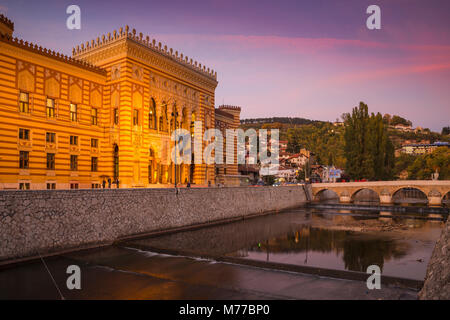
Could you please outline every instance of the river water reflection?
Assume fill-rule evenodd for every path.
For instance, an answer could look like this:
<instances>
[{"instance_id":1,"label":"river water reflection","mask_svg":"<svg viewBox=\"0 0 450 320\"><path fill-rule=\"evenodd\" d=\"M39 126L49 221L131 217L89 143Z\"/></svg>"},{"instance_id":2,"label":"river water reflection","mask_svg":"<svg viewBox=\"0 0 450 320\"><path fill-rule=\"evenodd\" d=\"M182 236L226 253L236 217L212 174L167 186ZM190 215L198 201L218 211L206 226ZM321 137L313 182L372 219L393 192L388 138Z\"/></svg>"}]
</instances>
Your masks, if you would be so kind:
<instances>
[{"instance_id":1,"label":"river water reflection","mask_svg":"<svg viewBox=\"0 0 450 320\"><path fill-rule=\"evenodd\" d=\"M442 221L418 219L403 217L394 217L392 212L377 212L345 210L321 210L310 208L302 208L293 211L236 222L228 224L172 234L160 237L134 241L127 244L132 247L134 244L156 248L180 250L190 254L199 255L231 256L241 258L297 265L304 265L339 270L348 270L365 272L369 265L378 265L384 275L420 280L424 279L427 265L444 223Z\"/></svg>"}]
</instances>

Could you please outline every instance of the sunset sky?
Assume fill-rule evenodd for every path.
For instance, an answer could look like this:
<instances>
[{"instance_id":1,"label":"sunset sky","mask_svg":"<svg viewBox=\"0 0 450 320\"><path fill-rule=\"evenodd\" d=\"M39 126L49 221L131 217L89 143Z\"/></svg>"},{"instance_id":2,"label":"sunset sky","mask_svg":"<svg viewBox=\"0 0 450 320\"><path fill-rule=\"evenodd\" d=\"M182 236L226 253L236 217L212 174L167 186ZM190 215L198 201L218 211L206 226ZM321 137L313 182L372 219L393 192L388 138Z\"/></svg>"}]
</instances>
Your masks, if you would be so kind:
<instances>
[{"instance_id":1,"label":"sunset sky","mask_svg":"<svg viewBox=\"0 0 450 320\"><path fill-rule=\"evenodd\" d=\"M7 15L15 24L15 36L70 55L72 47L127 25L151 37L217 71L219 84L216 93L216 105L224 103L243 107L241 118L283 116L292 116L333 121L362 101L368 104L370 111L400 115L413 121L413 125L427 127L440 132L443 126L450 125L450 0L420 0L355 0L273 1L259 0L197 1L193 0L149 1L92 1L44 1L0 0L0 12ZM81 30L67 30L66 25L66 7L75 3L81 7ZM366 9L371 3L381 6L381 30L367 30L366 25Z\"/></svg>"}]
</instances>

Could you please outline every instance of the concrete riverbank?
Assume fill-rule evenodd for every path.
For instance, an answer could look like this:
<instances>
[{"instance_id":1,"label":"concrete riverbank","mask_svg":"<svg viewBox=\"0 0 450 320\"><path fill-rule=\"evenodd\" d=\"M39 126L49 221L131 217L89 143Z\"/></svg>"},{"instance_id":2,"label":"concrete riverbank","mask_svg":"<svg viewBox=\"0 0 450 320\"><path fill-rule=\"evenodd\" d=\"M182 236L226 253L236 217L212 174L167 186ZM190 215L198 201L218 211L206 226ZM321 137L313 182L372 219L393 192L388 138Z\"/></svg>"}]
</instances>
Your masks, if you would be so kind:
<instances>
[{"instance_id":1,"label":"concrete riverbank","mask_svg":"<svg viewBox=\"0 0 450 320\"><path fill-rule=\"evenodd\" d=\"M178 228L251 216L301 206L308 202L304 190L301 186L275 188L270 187L203 188L165 189L115 189L0 191L0 262L49 254L72 249L113 243L117 239L130 237L151 232Z\"/></svg>"},{"instance_id":2,"label":"concrete riverbank","mask_svg":"<svg viewBox=\"0 0 450 320\"><path fill-rule=\"evenodd\" d=\"M431 299L450 300L450 220L448 219L442 233L440 238L436 243L431 259L428 265L426 278L422 289L419 294L419 298L427 300Z\"/></svg>"}]
</instances>

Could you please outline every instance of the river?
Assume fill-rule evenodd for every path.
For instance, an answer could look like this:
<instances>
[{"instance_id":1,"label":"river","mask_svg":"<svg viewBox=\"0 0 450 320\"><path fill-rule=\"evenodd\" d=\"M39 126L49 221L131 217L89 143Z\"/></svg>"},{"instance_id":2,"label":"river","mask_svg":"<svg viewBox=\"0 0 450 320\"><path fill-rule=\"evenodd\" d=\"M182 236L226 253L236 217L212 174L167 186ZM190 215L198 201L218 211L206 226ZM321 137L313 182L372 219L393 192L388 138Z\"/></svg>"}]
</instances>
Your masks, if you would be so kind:
<instances>
[{"instance_id":1,"label":"river","mask_svg":"<svg viewBox=\"0 0 450 320\"><path fill-rule=\"evenodd\" d=\"M58 255L0 269L0 299L58 299L62 296L67 299L417 299L417 288L382 282L382 290L368 290L364 280L369 276L365 273L369 264L381 267L382 275L420 283L424 278L428 261L443 226L442 216L436 213L432 215L355 210L321 209L306 207L249 219L187 231L120 242L110 246ZM67 269L69 265L77 265L81 268L82 290L70 290L66 289ZM349 280L355 275L363 275L359 280ZM324 273L315 273L320 269L329 270ZM297 272L298 267L307 268Z\"/></svg>"}]
</instances>

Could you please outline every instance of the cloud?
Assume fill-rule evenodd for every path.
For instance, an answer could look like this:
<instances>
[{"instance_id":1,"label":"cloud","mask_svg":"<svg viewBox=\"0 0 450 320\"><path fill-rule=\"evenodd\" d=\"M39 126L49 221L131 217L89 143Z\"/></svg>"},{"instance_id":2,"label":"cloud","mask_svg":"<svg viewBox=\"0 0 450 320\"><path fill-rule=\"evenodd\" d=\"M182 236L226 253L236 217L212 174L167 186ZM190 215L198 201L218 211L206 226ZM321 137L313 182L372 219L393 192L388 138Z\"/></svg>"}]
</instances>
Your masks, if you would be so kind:
<instances>
[{"instance_id":1,"label":"cloud","mask_svg":"<svg viewBox=\"0 0 450 320\"><path fill-rule=\"evenodd\" d=\"M194 42L197 44L204 44L215 45L220 44L225 47L230 45L237 46L241 48L260 49L278 49L286 51L292 51L300 53L309 53L326 52L330 50L360 48L374 50L392 50L416 52L440 52L444 51L450 54L450 45L420 45L371 41L367 41L356 39L320 38L291 37L273 36L239 35L224 35L190 34L161 34L158 36L174 43Z\"/></svg>"},{"instance_id":2,"label":"cloud","mask_svg":"<svg viewBox=\"0 0 450 320\"><path fill-rule=\"evenodd\" d=\"M343 85L353 83L359 83L363 81L370 81L378 79L389 78L408 75L416 74L420 74L432 72L438 72L443 71L450 70L450 63L444 63L442 64L412 65L381 69L364 71L350 73L346 73L331 77L328 78L320 82L320 85Z\"/></svg>"}]
</instances>

